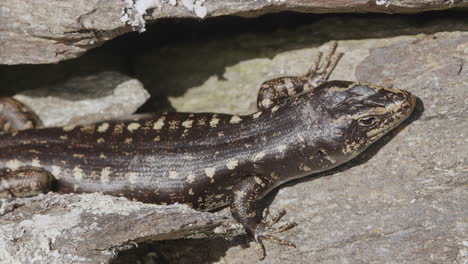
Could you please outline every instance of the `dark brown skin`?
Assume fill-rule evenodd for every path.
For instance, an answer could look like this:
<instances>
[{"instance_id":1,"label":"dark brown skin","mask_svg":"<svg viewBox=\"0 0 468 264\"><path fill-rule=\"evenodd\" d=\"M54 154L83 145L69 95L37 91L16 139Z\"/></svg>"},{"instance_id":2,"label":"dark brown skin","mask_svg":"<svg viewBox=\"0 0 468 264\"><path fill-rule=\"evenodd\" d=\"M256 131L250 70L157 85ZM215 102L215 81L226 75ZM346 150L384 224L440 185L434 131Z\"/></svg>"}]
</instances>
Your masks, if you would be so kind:
<instances>
[{"instance_id":1,"label":"dark brown skin","mask_svg":"<svg viewBox=\"0 0 468 264\"><path fill-rule=\"evenodd\" d=\"M352 159L410 115L415 106L415 99L409 92L344 81L326 81L342 54L333 55L336 47L334 43L323 65L319 65L320 56L305 76L295 77L283 77L265 82L260 89L258 99L259 112L245 116L205 113L165 113L134 120L112 121L77 127L30 129L0 135L0 196L28 196L52 190L64 193L100 192L145 202L160 204L183 203L199 210L210 210L230 204L232 214L263 247L262 240L269 239L290 246L294 245L271 235L271 227L282 215L275 217L269 224L257 214L257 201L277 186L287 181L330 169ZM11 109L12 102L10 98L1 98L0 103L4 109ZM10 117L0 110L0 120L11 123ZM278 228L284 230L294 225L288 224Z\"/></svg>"}]
</instances>

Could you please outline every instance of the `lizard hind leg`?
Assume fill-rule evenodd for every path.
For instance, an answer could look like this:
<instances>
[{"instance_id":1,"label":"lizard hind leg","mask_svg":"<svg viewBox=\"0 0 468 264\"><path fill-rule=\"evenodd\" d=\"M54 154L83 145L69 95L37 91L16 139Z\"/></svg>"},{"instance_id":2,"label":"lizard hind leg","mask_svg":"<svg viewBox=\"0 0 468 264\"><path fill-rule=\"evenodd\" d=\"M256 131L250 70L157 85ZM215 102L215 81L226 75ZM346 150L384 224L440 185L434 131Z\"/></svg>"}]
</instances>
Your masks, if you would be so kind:
<instances>
[{"instance_id":1,"label":"lizard hind leg","mask_svg":"<svg viewBox=\"0 0 468 264\"><path fill-rule=\"evenodd\" d=\"M274 181L268 179L260 176L252 176L237 185L233 190L233 197L230 206L233 217L239 221L245 228L249 234L251 234L259 245L261 250L261 259L264 259L266 255L265 248L263 244L263 240L268 240L291 247L296 247L293 243L276 237L274 234L285 231L295 226L295 223L288 223L277 228L271 228L275 224L285 215L285 211L282 211L278 214L274 216L268 222L268 209L264 210L262 216L257 215L257 201L262 197L275 185Z\"/></svg>"},{"instance_id":2,"label":"lizard hind leg","mask_svg":"<svg viewBox=\"0 0 468 264\"><path fill-rule=\"evenodd\" d=\"M55 178L46 170L41 168L35 167L21 167L15 170L3 168L5 169L0 169L0 198L23 197L28 197L37 195L41 193L45 193L51 191L55 182Z\"/></svg>"},{"instance_id":3,"label":"lizard hind leg","mask_svg":"<svg viewBox=\"0 0 468 264\"><path fill-rule=\"evenodd\" d=\"M20 102L11 97L0 97L0 132L11 132L35 128L41 125L41 123L37 115L26 106Z\"/></svg>"}]
</instances>

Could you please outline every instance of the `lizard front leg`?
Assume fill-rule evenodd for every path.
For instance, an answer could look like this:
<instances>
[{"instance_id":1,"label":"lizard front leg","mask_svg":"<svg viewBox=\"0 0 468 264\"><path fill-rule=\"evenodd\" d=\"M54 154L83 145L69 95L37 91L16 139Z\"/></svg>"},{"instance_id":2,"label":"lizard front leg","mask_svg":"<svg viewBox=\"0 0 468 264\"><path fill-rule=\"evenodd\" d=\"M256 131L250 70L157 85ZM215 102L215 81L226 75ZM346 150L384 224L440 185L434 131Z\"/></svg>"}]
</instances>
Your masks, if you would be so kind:
<instances>
[{"instance_id":1,"label":"lizard front leg","mask_svg":"<svg viewBox=\"0 0 468 264\"><path fill-rule=\"evenodd\" d=\"M263 197L267 192L271 190L274 185L272 181L260 176L254 176L248 178L237 185L233 190L233 198L230 207L233 217L245 227L248 233L252 235L260 246L262 253L262 260L265 256L265 248L262 240L270 240L280 244L292 247L296 246L288 241L277 238L273 234L285 231L297 225L294 223L288 223L275 229L271 227L286 213L283 209L278 215L272 217L271 221L267 221L268 213L268 209L265 209L261 218L257 213L257 201Z\"/></svg>"},{"instance_id":2,"label":"lizard front leg","mask_svg":"<svg viewBox=\"0 0 468 264\"><path fill-rule=\"evenodd\" d=\"M336 66L339 60L343 55L343 53L335 54L337 46L337 41L332 42L330 47L323 62L321 61L323 54L319 52L313 62L312 66L304 76L298 76L282 77L266 81L262 84L259 90L257 100L257 106L259 110L265 110L270 108L281 101L285 99L314 89L326 81L327 81L330 75Z\"/></svg>"}]
</instances>

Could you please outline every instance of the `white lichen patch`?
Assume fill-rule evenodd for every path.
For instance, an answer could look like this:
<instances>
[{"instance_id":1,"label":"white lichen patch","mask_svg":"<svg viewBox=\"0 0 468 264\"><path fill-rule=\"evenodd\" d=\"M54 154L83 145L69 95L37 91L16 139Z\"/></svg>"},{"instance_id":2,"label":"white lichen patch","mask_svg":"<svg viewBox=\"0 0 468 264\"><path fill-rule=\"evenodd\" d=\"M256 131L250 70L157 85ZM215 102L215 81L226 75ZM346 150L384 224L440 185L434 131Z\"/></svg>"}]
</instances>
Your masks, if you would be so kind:
<instances>
[{"instance_id":1,"label":"white lichen patch","mask_svg":"<svg viewBox=\"0 0 468 264\"><path fill-rule=\"evenodd\" d=\"M2 264L11 263L57 263L64 262L57 250L50 247L50 242L63 238L64 234L68 234L69 230L79 229L82 222L82 209L70 209L66 214L62 213L52 214L34 214L31 216L24 216L22 221L18 221L18 223L4 223L0 228L0 259ZM27 236L27 239L21 239L21 246L18 246L16 240L23 236ZM11 250L13 247L15 250Z\"/></svg>"},{"instance_id":2,"label":"white lichen patch","mask_svg":"<svg viewBox=\"0 0 468 264\"><path fill-rule=\"evenodd\" d=\"M385 5L385 7L389 7L393 1L394 0L377 0L375 1L376 5Z\"/></svg>"},{"instance_id":3,"label":"white lichen patch","mask_svg":"<svg viewBox=\"0 0 468 264\"><path fill-rule=\"evenodd\" d=\"M194 12L198 17L203 18L206 16L208 11L207 10L206 6L204 5L205 1L206 0L181 0L182 4L189 10Z\"/></svg>"},{"instance_id":4,"label":"white lichen patch","mask_svg":"<svg viewBox=\"0 0 468 264\"><path fill-rule=\"evenodd\" d=\"M168 3L173 6L177 6L177 0L125 0L125 6L122 11L122 15L120 19L121 22L132 26L135 31L139 31L141 33L146 31L145 25L145 21L144 17L146 14L147 10L158 8L160 12L164 4ZM195 13L198 17L203 18L207 15L208 11L205 5L205 0L181 0L182 5L190 11Z\"/></svg>"},{"instance_id":5,"label":"white lichen patch","mask_svg":"<svg viewBox=\"0 0 468 264\"><path fill-rule=\"evenodd\" d=\"M133 202L129 201L125 198L116 197L94 193L92 194L81 194L77 196L81 199L79 201L70 205L73 209L74 207L84 209L89 213L97 215L116 214L126 216L144 209L150 209L154 211L161 210L158 205L145 204L138 202Z\"/></svg>"}]
</instances>

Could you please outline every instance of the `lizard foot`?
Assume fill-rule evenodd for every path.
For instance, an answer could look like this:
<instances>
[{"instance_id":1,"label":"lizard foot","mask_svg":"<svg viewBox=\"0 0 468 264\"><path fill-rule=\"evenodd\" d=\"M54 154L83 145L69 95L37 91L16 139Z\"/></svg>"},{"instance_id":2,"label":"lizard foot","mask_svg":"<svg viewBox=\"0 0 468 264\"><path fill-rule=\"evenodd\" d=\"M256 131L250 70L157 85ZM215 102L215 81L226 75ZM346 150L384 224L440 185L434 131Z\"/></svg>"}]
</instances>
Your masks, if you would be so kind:
<instances>
[{"instance_id":1,"label":"lizard foot","mask_svg":"<svg viewBox=\"0 0 468 264\"><path fill-rule=\"evenodd\" d=\"M265 247L263 243L264 240L269 240L273 242L293 248L296 248L295 244L289 241L278 238L272 234L284 232L298 225L294 222L289 222L278 227L273 229L273 226L286 214L286 210L282 210L276 214L272 216L270 220L267 220L269 213L268 207L263 212L262 220L257 227L255 231L255 241L259 244L261 253L261 259L264 259L266 255Z\"/></svg>"},{"instance_id":2,"label":"lizard foot","mask_svg":"<svg viewBox=\"0 0 468 264\"><path fill-rule=\"evenodd\" d=\"M23 130L34 128L41 126L41 122L35 113L26 106L20 102L13 98L9 97L0 97L0 133L5 133Z\"/></svg>"},{"instance_id":3,"label":"lizard foot","mask_svg":"<svg viewBox=\"0 0 468 264\"><path fill-rule=\"evenodd\" d=\"M0 198L22 197L26 197L38 195L40 193L47 193L52 189L55 179L49 172L41 168L37 167L21 167L13 171L14 170L9 169L0 169L0 182L3 182L0 186Z\"/></svg>"},{"instance_id":4,"label":"lizard foot","mask_svg":"<svg viewBox=\"0 0 468 264\"><path fill-rule=\"evenodd\" d=\"M314 60L313 64L309 70L305 75L309 80L309 82L315 84L316 86L328 80L329 77L332 72L340 59L345 53L339 53L335 54L337 46L337 42L333 41L330 46L327 52L325 59L322 62L323 53L319 52Z\"/></svg>"}]
</instances>

